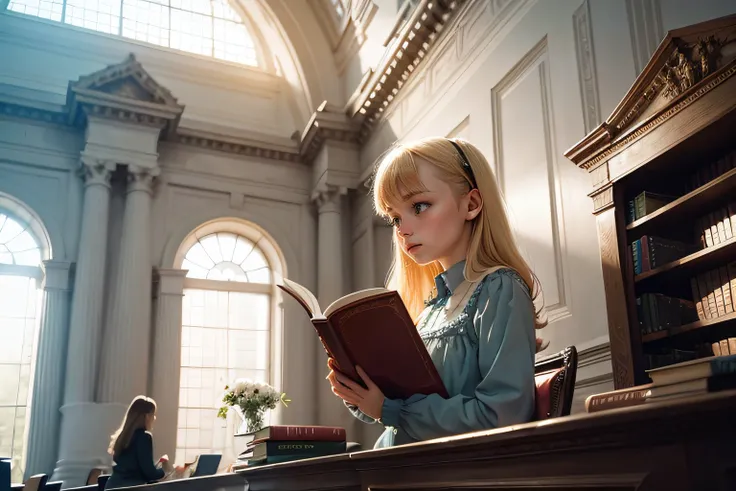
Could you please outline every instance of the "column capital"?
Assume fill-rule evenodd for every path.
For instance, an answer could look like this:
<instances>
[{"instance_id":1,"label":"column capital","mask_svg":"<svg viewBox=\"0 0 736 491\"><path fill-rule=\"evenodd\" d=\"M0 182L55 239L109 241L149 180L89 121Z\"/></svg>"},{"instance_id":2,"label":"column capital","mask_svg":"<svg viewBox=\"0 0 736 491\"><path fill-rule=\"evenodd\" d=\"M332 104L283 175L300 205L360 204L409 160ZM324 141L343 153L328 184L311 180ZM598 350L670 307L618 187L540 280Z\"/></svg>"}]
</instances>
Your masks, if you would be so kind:
<instances>
[{"instance_id":1,"label":"column capital","mask_svg":"<svg viewBox=\"0 0 736 491\"><path fill-rule=\"evenodd\" d=\"M319 214L333 212L340 213L340 197L347 194L348 188L343 186L336 186L327 184L319 187L312 192L311 200L316 204Z\"/></svg>"},{"instance_id":2,"label":"column capital","mask_svg":"<svg viewBox=\"0 0 736 491\"><path fill-rule=\"evenodd\" d=\"M155 269L158 280L158 295L183 295L184 281L188 270L176 269L170 269L159 268Z\"/></svg>"},{"instance_id":3,"label":"column capital","mask_svg":"<svg viewBox=\"0 0 736 491\"><path fill-rule=\"evenodd\" d=\"M47 260L43 261L44 277L43 290L70 291L70 277L71 263L62 261Z\"/></svg>"},{"instance_id":4,"label":"column capital","mask_svg":"<svg viewBox=\"0 0 736 491\"><path fill-rule=\"evenodd\" d=\"M89 155L82 154L80 161L79 175L85 180L85 186L100 185L109 188L111 176L116 167L116 163L111 160Z\"/></svg>"},{"instance_id":5,"label":"column capital","mask_svg":"<svg viewBox=\"0 0 736 491\"><path fill-rule=\"evenodd\" d=\"M157 167L152 168L138 165L128 165L127 182L128 183L127 190L128 193L132 192L141 191L152 195L154 180L160 173L160 169Z\"/></svg>"}]
</instances>

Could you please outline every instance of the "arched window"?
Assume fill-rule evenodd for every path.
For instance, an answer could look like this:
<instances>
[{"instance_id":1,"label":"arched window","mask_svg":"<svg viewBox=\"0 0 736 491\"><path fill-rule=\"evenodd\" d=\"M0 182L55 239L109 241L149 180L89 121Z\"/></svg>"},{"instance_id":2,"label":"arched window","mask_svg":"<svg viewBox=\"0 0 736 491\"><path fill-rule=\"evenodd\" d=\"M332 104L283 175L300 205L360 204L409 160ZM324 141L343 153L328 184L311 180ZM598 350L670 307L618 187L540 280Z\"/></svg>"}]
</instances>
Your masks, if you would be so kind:
<instances>
[{"instance_id":1,"label":"arched window","mask_svg":"<svg viewBox=\"0 0 736 491\"><path fill-rule=\"evenodd\" d=\"M38 321L42 290L38 287L42 276L42 250L31 226L0 207L0 340L0 436L0 455L12 458L11 482L22 482L25 463L25 446L30 402L32 377L36 351L36 340L38 333Z\"/></svg>"},{"instance_id":2,"label":"arched window","mask_svg":"<svg viewBox=\"0 0 736 491\"><path fill-rule=\"evenodd\" d=\"M233 428L216 417L225 385L238 378L243 378L272 383L272 337L275 311L272 299L275 293L274 272L280 272L275 248L268 238L255 227L250 229L239 223L214 224L195 232L180 248L181 269L188 270L185 282L183 303L179 414L178 413L176 464L191 461L198 453L224 452L231 441Z\"/></svg>"},{"instance_id":3,"label":"arched window","mask_svg":"<svg viewBox=\"0 0 736 491\"><path fill-rule=\"evenodd\" d=\"M118 35L144 42L252 66L258 66L255 45L241 17L226 0L9 0L8 10L110 34Z\"/></svg>"}]
</instances>

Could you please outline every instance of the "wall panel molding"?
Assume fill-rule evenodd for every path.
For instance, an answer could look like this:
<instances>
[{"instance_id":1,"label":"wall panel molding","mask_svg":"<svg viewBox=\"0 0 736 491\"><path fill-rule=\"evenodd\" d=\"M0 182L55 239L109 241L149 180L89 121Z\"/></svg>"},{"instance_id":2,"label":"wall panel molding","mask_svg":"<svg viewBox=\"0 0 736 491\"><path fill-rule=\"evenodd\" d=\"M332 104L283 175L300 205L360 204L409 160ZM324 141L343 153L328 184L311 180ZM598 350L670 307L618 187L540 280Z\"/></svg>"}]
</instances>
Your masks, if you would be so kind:
<instances>
[{"instance_id":1,"label":"wall panel molding","mask_svg":"<svg viewBox=\"0 0 736 491\"><path fill-rule=\"evenodd\" d=\"M507 166L520 164L507 161L508 149L504 148L504 99L530 77L538 78L541 107L538 108L540 112L544 142L544 157L548 179L547 188L549 199L549 206L552 248L552 254L554 258L554 279L547 279L556 282L556 301L545 301L546 312L550 323L572 315L568 303L570 288L569 272L565 266L566 261L565 230L562 208L561 189L559 179L560 174L557 168L554 122L549 73L549 58L546 36L513 67L491 91L491 111L493 131L493 163L499 184L507 199L509 198L506 180Z\"/></svg>"},{"instance_id":2,"label":"wall panel molding","mask_svg":"<svg viewBox=\"0 0 736 491\"><path fill-rule=\"evenodd\" d=\"M573 23L581 98L582 104L584 125L586 135L601 123L601 115L595 56L594 52L590 8L590 0L585 0L573 15Z\"/></svg>"},{"instance_id":3,"label":"wall panel molding","mask_svg":"<svg viewBox=\"0 0 736 491\"><path fill-rule=\"evenodd\" d=\"M659 0L625 0L626 8L629 25L635 68L637 76L641 73L664 36L663 25L660 4Z\"/></svg>"}]
</instances>

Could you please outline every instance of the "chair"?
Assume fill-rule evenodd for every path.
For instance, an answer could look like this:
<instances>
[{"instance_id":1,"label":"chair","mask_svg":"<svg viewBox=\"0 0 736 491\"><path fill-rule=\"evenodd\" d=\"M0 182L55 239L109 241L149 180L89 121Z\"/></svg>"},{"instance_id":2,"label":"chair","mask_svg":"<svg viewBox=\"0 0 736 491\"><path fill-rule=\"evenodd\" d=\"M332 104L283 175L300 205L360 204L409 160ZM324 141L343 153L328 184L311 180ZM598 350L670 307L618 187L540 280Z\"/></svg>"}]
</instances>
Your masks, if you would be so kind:
<instances>
[{"instance_id":1,"label":"chair","mask_svg":"<svg viewBox=\"0 0 736 491\"><path fill-rule=\"evenodd\" d=\"M558 353L538 360L535 364L536 408L535 420L541 420L569 415L571 411L573 395L576 377L578 358L575 346L569 346Z\"/></svg>"},{"instance_id":2,"label":"chair","mask_svg":"<svg viewBox=\"0 0 736 491\"><path fill-rule=\"evenodd\" d=\"M63 483L63 481L48 481L42 491L60 491Z\"/></svg>"},{"instance_id":3,"label":"chair","mask_svg":"<svg viewBox=\"0 0 736 491\"><path fill-rule=\"evenodd\" d=\"M5 491L11 489L11 460L6 458L0 457L0 490Z\"/></svg>"},{"instance_id":4,"label":"chair","mask_svg":"<svg viewBox=\"0 0 736 491\"><path fill-rule=\"evenodd\" d=\"M99 468L93 468L89 473L87 478L86 485L93 485L98 483L98 477L103 473L103 469Z\"/></svg>"},{"instance_id":5,"label":"chair","mask_svg":"<svg viewBox=\"0 0 736 491\"><path fill-rule=\"evenodd\" d=\"M25 491L42 491L44 488L48 480L48 476L45 474L37 474L30 477L25 481L23 489Z\"/></svg>"},{"instance_id":6,"label":"chair","mask_svg":"<svg viewBox=\"0 0 736 491\"><path fill-rule=\"evenodd\" d=\"M97 482L99 491L104 491L105 489L106 484L111 475L112 474L100 474L97 479Z\"/></svg>"}]
</instances>

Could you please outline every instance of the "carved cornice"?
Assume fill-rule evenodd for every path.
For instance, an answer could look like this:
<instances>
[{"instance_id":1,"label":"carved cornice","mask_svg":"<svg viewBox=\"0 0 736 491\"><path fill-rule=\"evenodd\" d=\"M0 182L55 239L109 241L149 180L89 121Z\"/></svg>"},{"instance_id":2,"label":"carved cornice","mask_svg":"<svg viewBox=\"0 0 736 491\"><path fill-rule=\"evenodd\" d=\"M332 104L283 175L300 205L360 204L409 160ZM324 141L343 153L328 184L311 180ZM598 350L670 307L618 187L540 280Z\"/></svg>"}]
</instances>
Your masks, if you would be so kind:
<instances>
[{"instance_id":1,"label":"carved cornice","mask_svg":"<svg viewBox=\"0 0 736 491\"><path fill-rule=\"evenodd\" d=\"M23 119L28 119L40 122L58 125L66 125L68 118L67 113L62 111L56 111L48 109L23 105L8 101L0 100L0 114L5 116Z\"/></svg>"},{"instance_id":2,"label":"carved cornice","mask_svg":"<svg viewBox=\"0 0 736 491\"><path fill-rule=\"evenodd\" d=\"M360 124L350 119L342 110L329 104L325 100L312 116L301 136L301 141L299 151L303 162L310 164L323 146L325 141L329 140L358 145L360 132Z\"/></svg>"},{"instance_id":3,"label":"carved cornice","mask_svg":"<svg viewBox=\"0 0 736 491\"><path fill-rule=\"evenodd\" d=\"M581 141L566 152L565 156L583 169L590 170L675 115L731 77L736 73L736 56L733 49L721 49L727 44L733 43L736 36L736 18L730 17L671 31L662 42L643 72L637 79L630 90L608 119L593 130Z\"/></svg>"},{"instance_id":4,"label":"carved cornice","mask_svg":"<svg viewBox=\"0 0 736 491\"><path fill-rule=\"evenodd\" d=\"M365 141L371 130L372 125L378 120L423 59L443 28L466 0L447 1L443 0L423 0L404 25L388 48L380 65L370 77L353 95L348 103L348 114L354 118L361 117L360 142Z\"/></svg>"},{"instance_id":5,"label":"carved cornice","mask_svg":"<svg viewBox=\"0 0 736 491\"><path fill-rule=\"evenodd\" d=\"M170 139L178 143L205 149L252 157L299 163L303 162L296 142L289 141L290 145L284 144L273 144L256 139L219 135L204 131L179 128L177 133Z\"/></svg>"},{"instance_id":6,"label":"carved cornice","mask_svg":"<svg viewBox=\"0 0 736 491\"><path fill-rule=\"evenodd\" d=\"M691 104L735 74L736 74L736 63L731 63L733 64L708 83L700 87L686 98L657 115L652 119L624 137L617 141L611 146L581 164L580 167L587 170L594 168L599 163L625 147L662 123L681 111Z\"/></svg>"}]
</instances>

